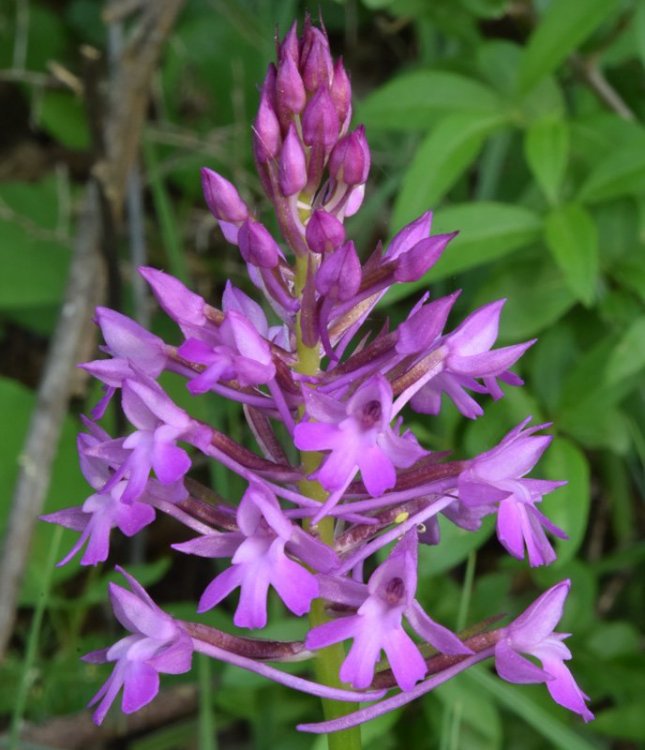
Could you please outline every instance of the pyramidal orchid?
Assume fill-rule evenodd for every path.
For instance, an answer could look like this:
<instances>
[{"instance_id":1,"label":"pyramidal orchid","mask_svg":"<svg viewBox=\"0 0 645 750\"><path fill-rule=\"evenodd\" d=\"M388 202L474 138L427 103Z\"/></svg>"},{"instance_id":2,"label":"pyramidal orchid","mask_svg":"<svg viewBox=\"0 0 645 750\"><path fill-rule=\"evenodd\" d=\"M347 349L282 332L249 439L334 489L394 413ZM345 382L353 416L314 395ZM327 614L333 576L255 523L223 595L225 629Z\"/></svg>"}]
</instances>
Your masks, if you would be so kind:
<instances>
[{"instance_id":1,"label":"pyramidal orchid","mask_svg":"<svg viewBox=\"0 0 645 750\"><path fill-rule=\"evenodd\" d=\"M81 365L104 385L105 394L79 439L80 466L93 491L83 504L44 517L80 533L64 563L84 548L81 563L89 566L107 560L111 534L134 535L163 512L190 529L192 538L171 545L179 553L220 560L221 567L196 604L198 614L219 606L239 589L233 622L237 627L262 630L268 622L268 600L273 591L294 617L308 617L309 632L301 642L245 638L193 621L180 621L163 612L133 578L124 572L130 590L112 584L110 597L115 616L129 634L108 648L85 657L95 663L112 662L114 672L93 700L98 724L122 689L122 710L135 711L156 696L162 674L189 671L194 650L323 699L326 721L299 726L302 731L327 732L330 748L361 748L356 725L411 701L479 661L493 657L500 678L513 682L543 682L556 702L588 720L593 716L565 661L572 657L555 628L570 587L566 581L551 588L509 625L495 629L484 622L463 638L435 619L419 601L420 545L442 544L438 516L466 531L476 531L488 515L496 519L498 540L510 554L535 566L549 564L557 557L549 536L566 537L538 508L541 498L563 483L528 477L553 438L525 420L482 455L448 457L423 446L410 427L431 423L449 398L467 419L477 419L491 399L503 398L502 384L518 387L523 382L512 369L533 341L496 347L503 300L489 302L455 325L448 322L458 293L433 300L425 293L398 328L374 328L370 313L391 286L419 280L449 248L455 233L432 235L430 211L400 230L388 244L360 249L346 234L345 219L360 210L372 161L364 127L352 127L351 86L342 61L332 59L326 32L306 20L300 37L295 23L281 42L262 86L253 127L253 149L260 183L275 215L280 234L275 237L260 220L254 204L225 177L206 167L201 173L204 198L232 252L247 269L254 297L228 283L219 306L160 269L139 268L163 310L177 326L177 338L171 345L120 313L99 308L96 316L107 357ZM231 400L242 406L252 440L241 442L203 421L204 408L180 409L159 383L161 374L182 384L195 401L205 397ZM199 483L193 466L213 462L242 478L247 489L238 503ZM120 404L131 429L114 439L99 425L110 399ZM313 661L313 679L299 677L266 662Z\"/></svg>"}]
</instances>

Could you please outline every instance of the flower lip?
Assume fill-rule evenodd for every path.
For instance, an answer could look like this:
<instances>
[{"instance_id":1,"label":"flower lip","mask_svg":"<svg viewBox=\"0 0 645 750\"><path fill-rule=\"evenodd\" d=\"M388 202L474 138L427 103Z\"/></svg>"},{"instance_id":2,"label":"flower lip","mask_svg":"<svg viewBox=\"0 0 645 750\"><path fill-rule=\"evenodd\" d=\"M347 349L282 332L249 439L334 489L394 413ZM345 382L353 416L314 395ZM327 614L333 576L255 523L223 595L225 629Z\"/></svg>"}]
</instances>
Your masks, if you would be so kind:
<instances>
[{"instance_id":1,"label":"flower lip","mask_svg":"<svg viewBox=\"0 0 645 750\"><path fill-rule=\"evenodd\" d=\"M399 604L405 599L406 589L405 583L402 578L397 576L389 580L385 587L383 592L384 596L383 597L388 605L395 606Z\"/></svg>"},{"instance_id":2,"label":"flower lip","mask_svg":"<svg viewBox=\"0 0 645 750\"><path fill-rule=\"evenodd\" d=\"M373 399L364 404L358 416L362 427L366 429L370 429L380 422L382 415L382 407L380 401Z\"/></svg>"}]
</instances>

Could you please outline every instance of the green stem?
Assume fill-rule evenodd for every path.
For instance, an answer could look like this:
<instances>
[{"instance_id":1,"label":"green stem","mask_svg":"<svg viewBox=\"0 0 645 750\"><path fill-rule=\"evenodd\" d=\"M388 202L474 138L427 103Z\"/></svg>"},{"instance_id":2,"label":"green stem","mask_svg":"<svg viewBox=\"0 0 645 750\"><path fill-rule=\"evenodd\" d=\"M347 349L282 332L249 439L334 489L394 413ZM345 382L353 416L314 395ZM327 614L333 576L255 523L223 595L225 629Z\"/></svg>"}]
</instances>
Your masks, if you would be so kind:
<instances>
[{"instance_id":1,"label":"green stem","mask_svg":"<svg viewBox=\"0 0 645 750\"><path fill-rule=\"evenodd\" d=\"M62 527L58 526L53 533L48 557L42 575L42 583L40 596L36 605L28 637L21 679L17 687L9 733L9 739L8 746L10 750L17 750L21 747L20 736L21 725L27 702L28 695L32 685L32 674L37 656L42 623L48 605L52 582L53 574L62 536Z\"/></svg>"},{"instance_id":2,"label":"green stem","mask_svg":"<svg viewBox=\"0 0 645 750\"><path fill-rule=\"evenodd\" d=\"M343 687L339 677L339 670L345 658L345 652L342 644L336 644L317 651L314 666L316 677L323 684L335 687ZM315 375L319 372L320 358L318 346L308 347L302 342L300 319L297 319L296 328L298 362L295 369L302 374ZM327 738L329 750L361 750L362 746L359 726L344 731L328 734ZM359 708L354 704L326 699L321 699L325 720L336 719L353 712ZM328 495L318 482L304 479L300 484L300 492L322 503ZM309 619L312 628L328 621L323 600L317 599L312 602ZM329 517L318 522L317 529L321 540L329 546L333 546L334 536L334 519ZM296 291L300 296L306 279L307 265L307 258L301 256L296 259ZM308 475L320 465L321 455L315 452L301 452L301 464Z\"/></svg>"}]
</instances>

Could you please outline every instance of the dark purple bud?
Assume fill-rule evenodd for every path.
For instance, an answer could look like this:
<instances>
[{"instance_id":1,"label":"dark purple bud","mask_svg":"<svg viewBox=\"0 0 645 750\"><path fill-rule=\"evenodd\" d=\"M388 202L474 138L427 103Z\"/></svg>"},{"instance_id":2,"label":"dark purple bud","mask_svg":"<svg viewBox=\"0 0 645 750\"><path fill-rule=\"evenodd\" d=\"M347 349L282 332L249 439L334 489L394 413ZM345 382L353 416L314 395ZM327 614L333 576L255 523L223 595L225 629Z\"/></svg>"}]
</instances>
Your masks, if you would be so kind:
<instances>
[{"instance_id":1,"label":"dark purple bud","mask_svg":"<svg viewBox=\"0 0 645 750\"><path fill-rule=\"evenodd\" d=\"M313 213L306 227L306 240L309 247L313 252L320 253L329 253L339 247L345 240L345 229L342 223L333 215L323 210L316 210Z\"/></svg>"},{"instance_id":2,"label":"dark purple bud","mask_svg":"<svg viewBox=\"0 0 645 750\"><path fill-rule=\"evenodd\" d=\"M321 87L307 104L302 117L303 138L305 143L309 146L316 144L323 146L326 153L330 150L336 141L339 133L339 121L337 113L328 90Z\"/></svg>"},{"instance_id":3,"label":"dark purple bud","mask_svg":"<svg viewBox=\"0 0 645 750\"><path fill-rule=\"evenodd\" d=\"M394 273L394 277L397 282L408 282L418 280L437 262L451 239L455 237L457 232L448 234L436 235L422 240L409 250L398 257Z\"/></svg>"},{"instance_id":4,"label":"dark purple bud","mask_svg":"<svg viewBox=\"0 0 645 750\"><path fill-rule=\"evenodd\" d=\"M348 119L351 109L351 84L348 76L343 64L342 58L339 58L334 65L333 79L331 84L330 93L338 114L341 127Z\"/></svg>"},{"instance_id":5,"label":"dark purple bud","mask_svg":"<svg viewBox=\"0 0 645 750\"><path fill-rule=\"evenodd\" d=\"M336 251L325 256L323 262L316 275L316 287L321 295L329 295L341 301L345 301L351 299L359 289L362 275L360 262L353 242L349 241L343 245Z\"/></svg>"},{"instance_id":6,"label":"dark purple bud","mask_svg":"<svg viewBox=\"0 0 645 750\"><path fill-rule=\"evenodd\" d=\"M259 108L253 128L255 155L259 163L263 164L275 158L279 151L281 144L281 133L279 121L273 105L276 70L271 65L267 74L261 93Z\"/></svg>"},{"instance_id":7,"label":"dark purple bud","mask_svg":"<svg viewBox=\"0 0 645 750\"><path fill-rule=\"evenodd\" d=\"M284 142L280 156L279 171L279 182L282 193L286 196L290 196L300 192L307 183L307 169L305 152L299 138L296 130L293 124L291 124Z\"/></svg>"},{"instance_id":8,"label":"dark purple bud","mask_svg":"<svg viewBox=\"0 0 645 750\"><path fill-rule=\"evenodd\" d=\"M448 296L440 298L424 305L399 326L397 333L396 351L401 354L414 354L427 350L442 333L449 314L460 292L458 291Z\"/></svg>"},{"instance_id":9,"label":"dark purple bud","mask_svg":"<svg viewBox=\"0 0 645 750\"><path fill-rule=\"evenodd\" d=\"M342 137L336 144L331 153L329 161L329 172L336 180L352 186L365 183L369 173L371 159L368 145L366 140L364 127L360 126L357 130Z\"/></svg>"},{"instance_id":10,"label":"dark purple bud","mask_svg":"<svg viewBox=\"0 0 645 750\"><path fill-rule=\"evenodd\" d=\"M303 40L303 46L300 58L300 68L305 87L308 92L312 93L323 87L328 89L331 83L333 74L333 64L328 41L326 35L320 30L310 25L306 25Z\"/></svg>"},{"instance_id":11,"label":"dark purple bud","mask_svg":"<svg viewBox=\"0 0 645 750\"><path fill-rule=\"evenodd\" d=\"M246 263L263 268L274 268L282 256L281 250L267 229L260 223L249 218L240 227L238 235L238 241L241 254Z\"/></svg>"},{"instance_id":12,"label":"dark purple bud","mask_svg":"<svg viewBox=\"0 0 645 750\"><path fill-rule=\"evenodd\" d=\"M201 171L203 193L209 209L217 219L227 222L238 222L246 220L249 215L248 207L242 199L233 184L212 170L204 167Z\"/></svg>"},{"instance_id":13,"label":"dark purple bud","mask_svg":"<svg viewBox=\"0 0 645 750\"><path fill-rule=\"evenodd\" d=\"M297 67L296 63L290 56L286 56L280 64L278 68L276 83L276 105L280 112L284 112L289 116L292 114L299 114L304 109L306 102L306 94L303 82Z\"/></svg>"}]
</instances>

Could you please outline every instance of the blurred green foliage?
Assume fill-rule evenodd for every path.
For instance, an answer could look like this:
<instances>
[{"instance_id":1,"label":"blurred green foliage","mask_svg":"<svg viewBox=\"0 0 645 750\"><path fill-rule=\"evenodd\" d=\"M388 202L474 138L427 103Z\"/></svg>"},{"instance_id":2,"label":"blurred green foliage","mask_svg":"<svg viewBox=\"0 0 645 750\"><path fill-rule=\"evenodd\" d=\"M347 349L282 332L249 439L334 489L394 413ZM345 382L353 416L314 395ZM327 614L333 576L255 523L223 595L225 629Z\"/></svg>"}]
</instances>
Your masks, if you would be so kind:
<instances>
[{"instance_id":1,"label":"blurred green foliage","mask_svg":"<svg viewBox=\"0 0 645 750\"><path fill-rule=\"evenodd\" d=\"M557 438L542 465L544 476L568 479L570 484L545 500L545 512L571 536L558 544L559 560L548 569L533 570L500 554L489 524L473 536L444 523L444 545L423 551L421 601L445 624L455 625L462 596L462 564L479 549L466 621L474 622L496 612L518 612L539 590L567 576L574 582L562 630L573 631L574 672L591 697L598 719L586 727L550 701L543 686L509 686L481 670L463 675L404 713L380 719L364 729L366 747L495 750L634 748L645 740L643 627L645 623L643 468L645 457L643 374L645 367L645 104L645 2L638 0L339 0L320 3L335 53L344 55L356 92L355 121L365 123L374 158L365 206L350 225L362 253L431 206L437 231L461 231L445 256L418 285L394 288L380 312L398 320L429 283L435 296L462 288L456 316L494 298L507 297L500 341L540 339L520 362L525 389L512 389L477 422L465 425L452 409L433 421L415 417L414 430L433 447L467 457L485 449L526 415L553 423ZM20 0L0 12L0 94L4 111L13 111L0 137L3 160L0 187L0 343L3 353L0 405L7 430L0 435L0 474L6 493L0 523L2 530L33 398L41 351L51 331L64 288L76 196L89 167L89 132L83 102L75 92L48 84L52 60L79 76L79 44L107 45L100 4L90 0ZM272 57L275 26L284 32L293 18L302 18L305 4L291 0L187 0L157 78L143 152L146 178L146 228L151 262L186 277L205 295L217 300L226 277L243 284L243 265L217 234L201 200L197 168L205 164L228 176L263 211L260 187L250 157L250 128L265 67ZM110 641L99 607L109 576L95 570L84 576L72 568L57 573L34 666L25 679L20 663L52 534L49 527L37 531L13 649L0 670L0 714L11 715L17 682L28 679L26 719L40 721L81 709L105 673L77 660L78 654ZM316 702L216 664L215 722L221 734L250 748L321 749L323 741L294 733L294 722L318 716ZM86 492L74 459L74 416L66 422L47 507L48 511L82 502ZM122 745L132 750L195 747L196 723L188 720ZM155 547L152 561L138 569L143 583L167 582L167 554ZM241 433L238 412L213 399L208 417L233 435ZM241 488L221 471L214 477L222 494L239 496ZM279 638L291 627L276 603L272 633ZM155 318L156 330L170 341L175 334ZM128 248L125 240L118 250L126 269ZM175 604L189 617L190 602ZM181 584L169 596L181 600ZM188 396L173 393L192 409Z\"/></svg>"}]
</instances>

